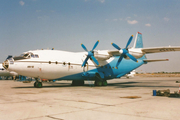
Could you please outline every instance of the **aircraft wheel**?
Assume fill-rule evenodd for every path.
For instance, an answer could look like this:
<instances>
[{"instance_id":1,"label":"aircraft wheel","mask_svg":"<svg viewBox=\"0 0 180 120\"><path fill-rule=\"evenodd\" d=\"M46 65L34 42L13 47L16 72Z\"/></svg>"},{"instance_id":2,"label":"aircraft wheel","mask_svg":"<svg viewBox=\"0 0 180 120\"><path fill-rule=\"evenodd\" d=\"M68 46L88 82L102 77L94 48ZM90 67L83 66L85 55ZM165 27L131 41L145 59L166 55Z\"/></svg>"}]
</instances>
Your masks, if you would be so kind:
<instances>
[{"instance_id":1,"label":"aircraft wheel","mask_svg":"<svg viewBox=\"0 0 180 120\"><path fill-rule=\"evenodd\" d=\"M42 88L42 82L38 82L37 84L37 88Z\"/></svg>"},{"instance_id":2,"label":"aircraft wheel","mask_svg":"<svg viewBox=\"0 0 180 120\"><path fill-rule=\"evenodd\" d=\"M102 86L107 86L107 81L105 79L102 83Z\"/></svg>"},{"instance_id":3,"label":"aircraft wheel","mask_svg":"<svg viewBox=\"0 0 180 120\"><path fill-rule=\"evenodd\" d=\"M102 86L102 81L95 81L95 85L98 86Z\"/></svg>"},{"instance_id":4,"label":"aircraft wheel","mask_svg":"<svg viewBox=\"0 0 180 120\"><path fill-rule=\"evenodd\" d=\"M34 85L34 87L38 88L42 88L42 82L35 82Z\"/></svg>"}]
</instances>

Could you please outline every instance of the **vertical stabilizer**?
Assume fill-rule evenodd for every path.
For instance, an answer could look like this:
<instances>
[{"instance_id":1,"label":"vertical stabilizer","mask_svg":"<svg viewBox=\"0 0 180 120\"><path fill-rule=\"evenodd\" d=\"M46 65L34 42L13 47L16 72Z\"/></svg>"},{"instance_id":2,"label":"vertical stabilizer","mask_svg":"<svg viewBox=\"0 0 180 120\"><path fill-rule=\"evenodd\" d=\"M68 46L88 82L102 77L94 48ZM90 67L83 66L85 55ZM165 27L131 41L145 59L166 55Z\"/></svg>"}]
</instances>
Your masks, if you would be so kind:
<instances>
[{"instance_id":1,"label":"vertical stabilizer","mask_svg":"<svg viewBox=\"0 0 180 120\"><path fill-rule=\"evenodd\" d=\"M143 33L137 32L134 45L133 48L143 48L142 34Z\"/></svg>"}]
</instances>

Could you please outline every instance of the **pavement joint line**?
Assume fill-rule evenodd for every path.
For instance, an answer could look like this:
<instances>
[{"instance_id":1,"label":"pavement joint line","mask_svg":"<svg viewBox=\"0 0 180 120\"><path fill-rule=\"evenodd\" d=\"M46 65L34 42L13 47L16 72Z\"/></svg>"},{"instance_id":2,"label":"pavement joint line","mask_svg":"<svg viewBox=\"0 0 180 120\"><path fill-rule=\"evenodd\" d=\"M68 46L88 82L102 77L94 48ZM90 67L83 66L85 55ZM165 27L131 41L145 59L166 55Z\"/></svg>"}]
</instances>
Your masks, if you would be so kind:
<instances>
[{"instance_id":1,"label":"pavement joint line","mask_svg":"<svg viewBox=\"0 0 180 120\"><path fill-rule=\"evenodd\" d=\"M85 101L81 101L69 100L59 99L55 99L58 100L67 101L80 102L87 103L100 105L107 106L113 106L115 105L103 104L97 103Z\"/></svg>"},{"instance_id":2,"label":"pavement joint line","mask_svg":"<svg viewBox=\"0 0 180 120\"><path fill-rule=\"evenodd\" d=\"M47 115L45 117L49 116L53 116L58 115L71 113L83 111L85 110L83 109L79 110L75 110L67 112L61 113L59 113Z\"/></svg>"},{"instance_id":3,"label":"pavement joint line","mask_svg":"<svg viewBox=\"0 0 180 120\"><path fill-rule=\"evenodd\" d=\"M112 106L117 107L117 105L124 105L129 103L133 103L141 101L150 100L150 99L143 99L145 100L141 100L132 102L133 101L129 102L123 103L112 105ZM100 108L108 107L108 106L99 106L99 107L87 109L88 110L92 110ZM150 98L152 99L154 98ZM109 108L110 107L111 107L110 105Z\"/></svg>"},{"instance_id":4,"label":"pavement joint line","mask_svg":"<svg viewBox=\"0 0 180 120\"><path fill-rule=\"evenodd\" d=\"M21 119L16 119L19 120L27 120L32 119L46 117L44 116L39 116L37 117L32 117Z\"/></svg>"},{"instance_id":5,"label":"pavement joint line","mask_svg":"<svg viewBox=\"0 0 180 120\"><path fill-rule=\"evenodd\" d=\"M114 106L120 105L129 104L130 103L134 103L142 101L151 100L155 98L148 98L146 99L140 100L127 102L123 103L117 104Z\"/></svg>"},{"instance_id":6,"label":"pavement joint line","mask_svg":"<svg viewBox=\"0 0 180 120\"><path fill-rule=\"evenodd\" d=\"M42 102L41 102L33 100L21 99L19 99L23 101L13 102L0 103L1 104L9 104L18 103L31 102L35 102L44 103Z\"/></svg>"},{"instance_id":7,"label":"pavement joint line","mask_svg":"<svg viewBox=\"0 0 180 120\"><path fill-rule=\"evenodd\" d=\"M51 115L47 115L46 117L58 120L64 120L59 118L58 118L50 116Z\"/></svg>"},{"instance_id":8,"label":"pavement joint line","mask_svg":"<svg viewBox=\"0 0 180 120\"><path fill-rule=\"evenodd\" d=\"M31 117L23 119L17 119L20 120L25 120L37 118L48 117L54 119L55 119L56 118L51 116L53 116L62 114L66 114L76 112L84 111L84 109L80 110L79 110L67 112L61 113L51 114L43 116ZM57 120L62 120L64 119L59 119L61 118L57 119L56 117Z\"/></svg>"}]
</instances>

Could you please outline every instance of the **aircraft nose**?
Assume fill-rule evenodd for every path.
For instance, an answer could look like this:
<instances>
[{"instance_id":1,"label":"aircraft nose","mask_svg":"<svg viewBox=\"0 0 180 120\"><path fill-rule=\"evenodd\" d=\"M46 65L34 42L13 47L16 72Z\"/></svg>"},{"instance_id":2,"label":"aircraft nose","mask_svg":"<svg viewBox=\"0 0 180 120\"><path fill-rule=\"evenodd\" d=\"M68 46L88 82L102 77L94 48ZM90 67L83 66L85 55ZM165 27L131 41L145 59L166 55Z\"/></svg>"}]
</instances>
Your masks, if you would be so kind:
<instances>
[{"instance_id":1,"label":"aircraft nose","mask_svg":"<svg viewBox=\"0 0 180 120\"><path fill-rule=\"evenodd\" d=\"M7 58L7 60L2 63L4 64L2 64L5 69L8 69L9 67L9 60Z\"/></svg>"}]
</instances>

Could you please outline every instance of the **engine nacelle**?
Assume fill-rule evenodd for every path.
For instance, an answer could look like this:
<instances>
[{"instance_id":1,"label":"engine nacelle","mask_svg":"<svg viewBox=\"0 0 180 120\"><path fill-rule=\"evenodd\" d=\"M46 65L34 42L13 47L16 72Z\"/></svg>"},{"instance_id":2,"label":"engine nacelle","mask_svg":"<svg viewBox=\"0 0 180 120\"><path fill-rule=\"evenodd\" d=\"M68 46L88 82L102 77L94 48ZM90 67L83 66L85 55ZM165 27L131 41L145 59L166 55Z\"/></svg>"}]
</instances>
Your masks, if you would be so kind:
<instances>
[{"instance_id":1,"label":"engine nacelle","mask_svg":"<svg viewBox=\"0 0 180 120\"><path fill-rule=\"evenodd\" d=\"M94 57L99 60L106 60L110 58L110 55L106 52L108 51L95 51L94 53Z\"/></svg>"},{"instance_id":2,"label":"engine nacelle","mask_svg":"<svg viewBox=\"0 0 180 120\"><path fill-rule=\"evenodd\" d=\"M130 54L136 58L136 59L140 58L145 54L140 50L142 49L136 49L138 48L135 49L131 48L133 49L128 49L129 53Z\"/></svg>"}]
</instances>

